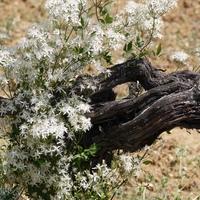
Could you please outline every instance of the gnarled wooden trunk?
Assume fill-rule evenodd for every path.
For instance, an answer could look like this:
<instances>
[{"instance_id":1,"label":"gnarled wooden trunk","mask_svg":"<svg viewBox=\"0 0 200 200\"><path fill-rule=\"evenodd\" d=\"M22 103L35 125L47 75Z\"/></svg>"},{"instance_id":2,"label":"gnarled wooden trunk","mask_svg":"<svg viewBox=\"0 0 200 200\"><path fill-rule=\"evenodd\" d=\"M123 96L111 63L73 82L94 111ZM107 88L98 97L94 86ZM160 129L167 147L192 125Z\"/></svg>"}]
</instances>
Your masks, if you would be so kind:
<instances>
[{"instance_id":1,"label":"gnarled wooden trunk","mask_svg":"<svg viewBox=\"0 0 200 200\"><path fill-rule=\"evenodd\" d=\"M134 59L130 59L124 63L113 66L110 70L110 76L106 78L102 79L102 74L94 78L98 84L98 90L90 95L92 109L90 113L87 113L87 117L90 117L93 125L92 129L85 134L81 143L84 147L88 147L94 143L100 145L101 149L97 158L95 158L95 162L98 162L104 159L109 163L112 157L112 150L121 149L125 151L132 152L142 148L146 145L151 145L162 132L167 131L178 126L188 128L193 128L200 129L200 74L187 70L166 75L162 71L155 68L145 59L136 60ZM115 95L112 88L119 84L130 82L136 82L138 81L146 91L142 95L115 101Z\"/></svg>"}]
</instances>

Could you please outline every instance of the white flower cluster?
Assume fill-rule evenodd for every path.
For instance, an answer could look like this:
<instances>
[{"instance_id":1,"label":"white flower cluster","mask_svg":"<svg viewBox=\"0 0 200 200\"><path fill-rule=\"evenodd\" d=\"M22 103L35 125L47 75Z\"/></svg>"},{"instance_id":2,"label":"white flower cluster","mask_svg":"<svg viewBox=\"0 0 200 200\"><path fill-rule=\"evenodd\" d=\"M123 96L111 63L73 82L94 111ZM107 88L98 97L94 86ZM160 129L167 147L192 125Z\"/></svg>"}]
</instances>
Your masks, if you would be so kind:
<instances>
[{"instance_id":1,"label":"white flower cluster","mask_svg":"<svg viewBox=\"0 0 200 200\"><path fill-rule=\"evenodd\" d=\"M16 60L14 57L14 55L15 51L7 47L2 47L0 54L1 55L0 58L0 65L6 69L10 69L10 68L14 67L14 64Z\"/></svg>"},{"instance_id":2,"label":"white flower cluster","mask_svg":"<svg viewBox=\"0 0 200 200\"><path fill-rule=\"evenodd\" d=\"M0 40L9 39L9 36L5 34L0 34Z\"/></svg>"},{"instance_id":3,"label":"white flower cluster","mask_svg":"<svg viewBox=\"0 0 200 200\"><path fill-rule=\"evenodd\" d=\"M151 0L147 0L142 3L137 3L134 1L128 1L128 3L124 10L121 12L117 18L117 24L120 28L120 24L124 27L124 31L128 33L129 33L129 38L135 38L136 36L141 34L141 33L150 35L150 37L156 38L160 38L162 37L161 33L161 29L163 25L163 22L161 18L163 14L164 14L170 11L169 10L177 5L177 0L167 0L163 1ZM130 28L134 27L133 26L137 28L131 30L130 32Z\"/></svg>"},{"instance_id":4,"label":"white flower cluster","mask_svg":"<svg viewBox=\"0 0 200 200\"><path fill-rule=\"evenodd\" d=\"M186 62L189 58L190 56L186 53L183 51L176 51L178 52L174 52L170 57L170 59L183 64L186 65L187 65L187 62Z\"/></svg>"},{"instance_id":5,"label":"white flower cluster","mask_svg":"<svg viewBox=\"0 0 200 200\"><path fill-rule=\"evenodd\" d=\"M113 170L110 168L104 163L100 164L102 165L99 164L93 169L96 170L91 173L88 173L88 171L83 173L80 173L80 172L76 174L76 179L78 183L79 187L83 188L85 190L90 190L98 194L98 198L102 198L105 197L105 193L104 188L106 187L107 189L112 190L117 186L116 181L117 180L119 176L119 171L118 173L116 169ZM87 176L86 176L83 174L87 174ZM100 180L105 180L103 181Z\"/></svg>"},{"instance_id":6,"label":"white flower cluster","mask_svg":"<svg viewBox=\"0 0 200 200\"><path fill-rule=\"evenodd\" d=\"M50 15L54 18L52 19L59 18L65 20L66 23L75 26L80 25L80 10L81 12L86 4L86 1L84 0L47 0L45 4L45 6L49 11Z\"/></svg>"},{"instance_id":7,"label":"white flower cluster","mask_svg":"<svg viewBox=\"0 0 200 200\"><path fill-rule=\"evenodd\" d=\"M25 109L17 110L17 106L7 103L5 112L16 111L18 112L15 123L19 123L18 132L15 133L16 141L12 143L12 148L7 150L3 155L4 165L8 176L11 182L17 182L19 177L17 172L21 171L20 179L21 179L20 183L21 187L25 187L27 185L34 187L39 187L44 184L47 186L42 192L45 194L49 193L51 187L56 188L57 194L51 197L54 199L66 199L71 198L71 190L73 186L73 181L69 173L69 167L73 157L70 153L66 151L66 139L68 139L72 142L75 138L75 133L78 131L87 131L91 126L90 119L87 119L83 114L89 111L90 107L88 105L74 99L65 102L63 101L57 104L55 108L50 106L50 100L47 94L43 93L40 97L34 97L31 101L32 106L29 105L28 110ZM22 102L22 99L18 99L15 104ZM18 98L23 98L20 94ZM67 115L65 119L62 116ZM25 103L22 107L27 106ZM74 104L70 106L70 102ZM17 141L18 138L21 141Z\"/></svg>"},{"instance_id":8,"label":"white flower cluster","mask_svg":"<svg viewBox=\"0 0 200 200\"><path fill-rule=\"evenodd\" d=\"M91 123L89 118L86 118L83 114L89 111L90 108L88 104L81 103L76 106L73 107L68 103L61 102L60 105L60 110L64 115L67 114L70 124L72 125L75 131L76 132L80 130L83 130L84 132L90 129L91 127ZM81 116L80 114L81 112Z\"/></svg>"},{"instance_id":9,"label":"white flower cluster","mask_svg":"<svg viewBox=\"0 0 200 200\"><path fill-rule=\"evenodd\" d=\"M155 0L145 0L145 2L147 6L149 11L152 16L157 18L166 13L170 11L170 9L176 6L177 6L177 0L161 0L163 1Z\"/></svg>"},{"instance_id":10,"label":"white flower cluster","mask_svg":"<svg viewBox=\"0 0 200 200\"><path fill-rule=\"evenodd\" d=\"M120 159L122 162L124 168L127 173L131 173L134 172L134 174L137 178L139 176L140 170L139 166L140 162L140 161L138 157L134 157L133 155L122 154L120 157Z\"/></svg>"}]
</instances>

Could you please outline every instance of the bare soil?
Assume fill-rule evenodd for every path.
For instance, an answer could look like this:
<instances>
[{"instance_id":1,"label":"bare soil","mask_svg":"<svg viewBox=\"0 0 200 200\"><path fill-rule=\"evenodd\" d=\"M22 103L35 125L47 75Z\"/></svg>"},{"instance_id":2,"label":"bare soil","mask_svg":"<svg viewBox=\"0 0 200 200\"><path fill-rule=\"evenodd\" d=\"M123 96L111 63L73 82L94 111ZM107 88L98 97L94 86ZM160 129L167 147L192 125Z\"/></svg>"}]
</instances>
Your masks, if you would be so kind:
<instances>
[{"instance_id":1,"label":"bare soil","mask_svg":"<svg viewBox=\"0 0 200 200\"><path fill-rule=\"evenodd\" d=\"M146 187L148 196L146 199L156 199L152 197L158 195L169 195L167 196L163 196L163 199L175 199L175 193L177 190L177 186L180 185L178 189L182 189L182 199L200 199L196 196L200 195L200 168L197 168L197 164L193 165L190 161L197 158L200 158L200 134L195 130L190 130L190 134L186 129L176 128L170 134L164 133L161 136L163 140L153 147L152 153L149 158L153 163L143 168L147 172L138 179L138 184L148 183ZM166 73L172 72L178 68L169 58L169 56L173 51L182 50L182 49L191 54L194 54L194 49L200 46L200 0L179 0L178 7L174 9L164 17L165 25L163 31L164 39L158 42L162 44L164 55L159 60L151 59L151 62L158 68L166 69ZM25 35L28 28L33 22L41 22L45 16L45 12L42 8L45 0L0 0L0 33L7 33L10 35L10 39L6 43L11 46L15 45ZM184 178L183 182L179 183L180 173L180 163L175 153L177 146L187 147L189 150L187 156L183 160L182 166L183 168ZM190 64L179 69L188 69L192 70L197 69L200 65L195 59L191 58L190 60ZM126 185L126 190L128 190L131 197L131 192L136 187L135 182L132 178ZM162 178L166 176L169 180L167 185L165 191L161 190L161 180L165 180ZM152 174L155 178L151 183L146 181L146 173ZM119 10L126 0L118 0L117 5ZM128 89L124 86L117 89L119 93L125 93L124 91ZM129 199L138 199L133 197L132 197Z\"/></svg>"}]
</instances>

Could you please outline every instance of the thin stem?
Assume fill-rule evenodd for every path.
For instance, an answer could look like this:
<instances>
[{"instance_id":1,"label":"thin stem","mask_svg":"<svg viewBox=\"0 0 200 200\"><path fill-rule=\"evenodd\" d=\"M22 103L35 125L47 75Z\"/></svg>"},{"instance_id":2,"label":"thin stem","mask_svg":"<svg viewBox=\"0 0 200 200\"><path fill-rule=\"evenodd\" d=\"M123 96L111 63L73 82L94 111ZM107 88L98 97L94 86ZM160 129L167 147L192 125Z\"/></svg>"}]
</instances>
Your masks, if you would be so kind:
<instances>
[{"instance_id":1,"label":"thin stem","mask_svg":"<svg viewBox=\"0 0 200 200\"><path fill-rule=\"evenodd\" d=\"M74 27L72 27L71 31L70 31L68 36L65 40L65 42L67 42L72 34L73 30L74 32Z\"/></svg>"},{"instance_id":2,"label":"thin stem","mask_svg":"<svg viewBox=\"0 0 200 200\"><path fill-rule=\"evenodd\" d=\"M148 148L144 153L142 157L140 158L140 162L144 159L147 154L149 150Z\"/></svg>"},{"instance_id":3,"label":"thin stem","mask_svg":"<svg viewBox=\"0 0 200 200\"><path fill-rule=\"evenodd\" d=\"M65 48L65 46L63 46L59 52L59 53L55 61L55 62L52 72L52 76L54 72L54 71L59 60L60 56L62 52ZM70 31L68 36L67 37L66 39L66 35L68 27L67 25L64 36L64 39L66 44L72 34L74 30L74 27L72 27L71 31Z\"/></svg>"},{"instance_id":4,"label":"thin stem","mask_svg":"<svg viewBox=\"0 0 200 200\"><path fill-rule=\"evenodd\" d=\"M10 98L10 96L2 87L1 89L6 95L6 96Z\"/></svg>"},{"instance_id":5,"label":"thin stem","mask_svg":"<svg viewBox=\"0 0 200 200\"><path fill-rule=\"evenodd\" d=\"M141 53L150 43L153 37L153 35L155 28L155 23L156 17L153 17L153 23L152 28L150 34L150 36L146 43L140 50Z\"/></svg>"},{"instance_id":6,"label":"thin stem","mask_svg":"<svg viewBox=\"0 0 200 200\"><path fill-rule=\"evenodd\" d=\"M24 188L22 188L19 195L17 199L18 200L22 198L25 199L22 197L23 191L24 193Z\"/></svg>"},{"instance_id":7,"label":"thin stem","mask_svg":"<svg viewBox=\"0 0 200 200\"><path fill-rule=\"evenodd\" d=\"M8 84L8 88L10 96L9 95L10 99L12 97L11 84L14 84L13 81Z\"/></svg>"},{"instance_id":8,"label":"thin stem","mask_svg":"<svg viewBox=\"0 0 200 200\"><path fill-rule=\"evenodd\" d=\"M142 200L145 200L146 198L146 188L145 186L142 194Z\"/></svg>"},{"instance_id":9,"label":"thin stem","mask_svg":"<svg viewBox=\"0 0 200 200\"><path fill-rule=\"evenodd\" d=\"M98 10L97 9L98 5L97 4L97 0L96 0L95 9L95 14L98 21L99 21Z\"/></svg>"},{"instance_id":10,"label":"thin stem","mask_svg":"<svg viewBox=\"0 0 200 200\"><path fill-rule=\"evenodd\" d=\"M117 186L117 190L125 183L126 183L128 179L127 178L125 179ZM110 199L111 200L113 200L114 196L116 195L117 191L115 191Z\"/></svg>"},{"instance_id":11,"label":"thin stem","mask_svg":"<svg viewBox=\"0 0 200 200\"><path fill-rule=\"evenodd\" d=\"M95 8L95 14L98 21L100 20L99 16L98 15L98 8L101 4L101 1L98 2L98 0L94 0L96 1L93 1Z\"/></svg>"}]
</instances>

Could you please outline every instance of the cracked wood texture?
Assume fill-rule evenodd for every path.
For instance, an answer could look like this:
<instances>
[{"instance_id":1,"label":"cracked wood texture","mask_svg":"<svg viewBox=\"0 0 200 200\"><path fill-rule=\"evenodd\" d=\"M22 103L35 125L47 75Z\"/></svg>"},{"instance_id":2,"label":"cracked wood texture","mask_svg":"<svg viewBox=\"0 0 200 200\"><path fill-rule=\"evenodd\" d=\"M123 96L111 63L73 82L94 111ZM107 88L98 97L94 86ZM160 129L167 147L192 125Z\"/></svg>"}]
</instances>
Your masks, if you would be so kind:
<instances>
[{"instance_id":1,"label":"cracked wood texture","mask_svg":"<svg viewBox=\"0 0 200 200\"><path fill-rule=\"evenodd\" d=\"M95 77L88 75L80 75L76 80L74 85L70 88L66 88L65 95L61 94L55 90L54 99L52 102L52 106L63 98L67 98L73 90L78 96L89 97L91 106L91 111L85 115L91 119L92 128L84 134L79 144L84 148L88 148L95 143L100 147L98 154L90 160L94 165L100 162L104 159L109 166L111 162L113 150L122 150L126 152L133 152L142 148L146 145L151 145L162 132L171 130L173 128L178 126L192 129L193 128L200 129L200 74L188 70L166 74L161 70L154 68L146 58L140 59L130 59L123 63L116 65L109 69L110 71L109 75L101 74ZM123 83L137 83L138 81L145 91L141 95L137 95L119 100L116 100L116 95L112 89L116 86ZM88 89L87 84L95 84L97 87L95 91ZM0 97L0 102L3 104L11 100ZM26 101L30 103L28 99L24 99Z\"/></svg>"},{"instance_id":2,"label":"cracked wood texture","mask_svg":"<svg viewBox=\"0 0 200 200\"><path fill-rule=\"evenodd\" d=\"M92 108L90 113L87 113L86 116L91 118L92 128L84 136L80 144L86 148L95 143L99 145L101 149L97 157L92 160L95 163L100 162L103 158L109 164L112 158L112 151L120 149L129 152L133 152L142 148L146 145L151 145L162 132L171 130L173 128L178 126L188 128L193 128L200 129L200 74L188 70L166 74L162 71L153 67L147 59L131 59L123 63L113 66L110 70L110 76L106 78L102 79L102 74L94 78L98 84L98 90L90 95ZM130 98L126 98L121 100L115 100L115 95L112 88L120 84L128 82L136 82L138 81L146 91L142 95Z\"/></svg>"}]
</instances>

